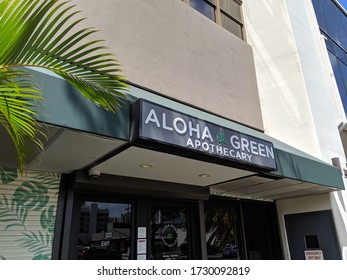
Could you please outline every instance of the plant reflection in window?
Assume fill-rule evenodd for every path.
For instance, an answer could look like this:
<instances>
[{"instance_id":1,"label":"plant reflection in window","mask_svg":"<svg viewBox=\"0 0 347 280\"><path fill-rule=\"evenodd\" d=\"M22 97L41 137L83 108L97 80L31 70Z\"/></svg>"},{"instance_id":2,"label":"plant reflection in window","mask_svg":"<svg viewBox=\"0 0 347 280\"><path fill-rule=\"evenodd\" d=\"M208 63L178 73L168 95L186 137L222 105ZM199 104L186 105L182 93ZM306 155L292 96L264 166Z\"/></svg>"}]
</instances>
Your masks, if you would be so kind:
<instances>
[{"instance_id":1,"label":"plant reflection in window","mask_svg":"<svg viewBox=\"0 0 347 280\"><path fill-rule=\"evenodd\" d=\"M225 258L232 259L238 259L238 243L236 227L237 223L237 217L235 209L227 207L223 208L211 208L205 207L205 216L206 238L208 259L213 259Z\"/></svg>"}]
</instances>

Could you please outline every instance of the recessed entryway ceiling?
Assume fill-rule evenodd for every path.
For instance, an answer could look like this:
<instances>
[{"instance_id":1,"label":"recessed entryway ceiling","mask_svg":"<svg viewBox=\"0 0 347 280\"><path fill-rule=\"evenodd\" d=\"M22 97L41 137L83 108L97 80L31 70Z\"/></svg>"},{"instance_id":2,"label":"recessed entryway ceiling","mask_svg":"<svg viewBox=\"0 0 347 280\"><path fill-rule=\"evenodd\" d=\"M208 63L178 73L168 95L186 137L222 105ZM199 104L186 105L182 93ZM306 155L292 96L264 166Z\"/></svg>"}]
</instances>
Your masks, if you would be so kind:
<instances>
[{"instance_id":1,"label":"recessed entryway ceiling","mask_svg":"<svg viewBox=\"0 0 347 280\"><path fill-rule=\"evenodd\" d=\"M223 166L207 162L199 161L184 157L164 153L152 150L135 147L131 147L118 154L95 167L102 173L116 175L148 179L171 182L194 185L200 186L204 186L232 180L238 178L252 175L254 172Z\"/></svg>"},{"instance_id":2,"label":"recessed entryway ceiling","mask_svg":"<svg viewBox=\"0 0 347 280\"><path fill-rule=\"evenodd\" d=\"M114 139L58 127L50 127L45 150L28 164L28 169L52 172L65 173L81 170L88 170L90 165L99 170L101 174L113 175L159 181L206 187L209 186L211 193L221 195L266 200L272 200L330 192L334 190L328 187L286 178L282 178L235 168L161 152L151 149L147 149L134 146L128 146L125 140Z\"/></svg>"},{"instance_id":3,"label":"recessed entryway ceiling","mask_svg":"<svg viewBox=\"0 0 347 280\"><path fill-rule=\"evenodd\" d=\"M253 176L241 178L231 181L214 185L210 187L211 192L219 195L266 200L273 200L319 194L333 191L334 189L324 186L319 185L286 178L266 178L255 174Z\"/></svg>"},{"instance_id":4,"label":"recessed entryway ceiling","mask_svg":"<svg viewBox=\"0 0 347 280\"><path fill-rule=\"evenodd\" d=\"M76 170L79 170L84 168L106 154L118 148L126 142L122 140L114 139L77 131L60 128L59 130L55 127L56 132L49 140L45 147L44 151L40 154L28 164L28 168L32 170L37 170L64 173L70 173ZM50 128L52 131L53 127Z\"/></svg>"}]
</instances>

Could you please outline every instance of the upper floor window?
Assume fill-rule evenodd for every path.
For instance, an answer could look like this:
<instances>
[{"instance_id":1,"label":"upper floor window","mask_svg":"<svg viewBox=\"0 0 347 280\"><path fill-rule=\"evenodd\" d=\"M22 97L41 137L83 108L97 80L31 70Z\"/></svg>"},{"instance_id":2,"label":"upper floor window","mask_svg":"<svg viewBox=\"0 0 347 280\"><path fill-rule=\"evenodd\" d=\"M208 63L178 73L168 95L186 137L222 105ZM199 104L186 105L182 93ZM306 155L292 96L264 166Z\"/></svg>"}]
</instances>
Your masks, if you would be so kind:
<instances>
[{"instance_id":1,"label":"upper floor window","mask_svg":"<svg viewBox=\"0 0 347 280\"><path fill-rule=\"evenodd\" d=\"M240 0L182 0L199 12L223 27L235 35L242 39L243 39L243 34L242 30L243 26L241 13L241 9L242 1Z\"/></svg>"},{"instance_id":2,"label":"upper floor window","mask_svg":"<svg viewBox=\"0 0 347 280\"><path fill-rule=\"evenodd\" d=\"M189 0L189 2L190 6L196 10L210 19L214 21L216 21L215 13L216 7L215 9L215 5L212 4L213 0L212 1L196 0Z\"/></svg>"}]
</instances>

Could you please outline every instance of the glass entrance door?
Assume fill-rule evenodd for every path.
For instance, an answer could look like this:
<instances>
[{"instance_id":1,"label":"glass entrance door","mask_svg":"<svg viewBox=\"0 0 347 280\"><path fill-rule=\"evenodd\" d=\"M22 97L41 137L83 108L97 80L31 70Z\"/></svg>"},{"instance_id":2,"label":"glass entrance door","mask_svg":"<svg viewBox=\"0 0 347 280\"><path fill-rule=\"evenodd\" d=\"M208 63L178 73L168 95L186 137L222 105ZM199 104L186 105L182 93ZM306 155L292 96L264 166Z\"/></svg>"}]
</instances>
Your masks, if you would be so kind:
<instances>
[{"instance_id":1,"label":"glass entrance door","mask_svg":"<svg viewBox=\"0 0 347 280\"><path fill-rule=\"evenodd\" d=\"M240 258L239 253L239 226L237 206L231 203L226 204L220 203L206 203L205 210L206 245L207 249L207 255L208 259L229 259L234 260Z\"/></svg>"},{"instance_id":2,"label":"glass entrance door","mask_svg":"<svg viewBox=\"0 0 347 280\"><path fill-rule=\"evenodd\" d=\"M187 207L182 206L152 205L150 213L151 217L151 232L150 236L151 240L151 259L161 260L165 260L188 259L188 245L189 247L187 231Z\"/></svg>"},{"instance_id":3,"label":"glass entrance door","mask_svg":"<svg viewBox=\"0 0 347 280\"><path fill-rule=\"evenodd\" d=\"M112 203L89 201L83 201L81 206L77 253L77 259L100 260L124 260L129 259L130 254L131 234L131 204L123 203Z\"/></svg>"}]
</instances>

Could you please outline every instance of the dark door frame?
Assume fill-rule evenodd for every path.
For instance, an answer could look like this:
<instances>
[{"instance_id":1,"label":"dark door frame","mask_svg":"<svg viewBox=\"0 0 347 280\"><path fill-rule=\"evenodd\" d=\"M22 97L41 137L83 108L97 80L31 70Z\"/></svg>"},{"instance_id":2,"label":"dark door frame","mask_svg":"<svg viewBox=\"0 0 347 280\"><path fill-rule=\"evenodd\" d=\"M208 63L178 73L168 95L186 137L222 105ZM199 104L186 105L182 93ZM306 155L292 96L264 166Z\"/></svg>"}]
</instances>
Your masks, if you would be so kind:
<instances>
[{"instance_id":1,"label":"dark door frame","mask_svg":"<svg viewBox=\"0 0 347 280\"><path fill-rule=\"evenodd\" d=\"M58 201L55 232L52 255L52 259L74 259L77 249L81 203L86 200L99 202L120 203L130 203L132 208L131 219L131 246L130 259L137 259L136 244L138 227L147 227L147 259L150 259L150 213L151 205L155 204L164 205L184 205L187 210L187 237L191 245L189 251L189 258L194 259L201 259L200 221L199 216L199 200L180 199L178 198L171 199L159 197L154 198L144 195L132 195L121 193L98 192L97 189L91 191L71 190L68 187L71 182L69 176L62 176L61 186Z\"/></svg>"},{"instance_id":2,"label":"dark door frame","mask_svg":"<svg viewBox=\"0 0 347 280\"><path fill-rule=\"evenodd\" d=\"M162 199L153 198L148 200L147 215L148 215L147 224L148 239L147 258L150 259L151 251L151 240L149 237L151 233L151 219L150 214L152 206L156 205L161 206L169 206L176 207L174 206L182 207L186 207L186 214L187 222L186 220L187 230L187 243L189 244L188 249L188 258L197 260L198 259L202 259L201 240L200 228L199 205L199 201L180 200L176 200Z\"/></svg>"},{"instance_id":3,"label":"dark door frame","mask_svg":"<svg viewBox=\"0 0 347 280\"><path fill-rule=\"evenodd\" d=\"M76 255L78 242L79 226L80 217L81 209L81 205L83 201L90 201L110 203L126 203L130 204L132 209L131 216L131 232L130 236L131 242L130 258L133 259L135 255L135 246L136 246L134 237L135 235L136 215L135 215L137 211L136 206L136 198L122 195L110 194L98 194L95 192L88 192L68 191L67 198L66 208L63 227L62 232L62 238L59 255L58 253L59 259L76 259ZM52 247L56 250L56 249L55 246Z\"/></svg>"},{"instance_id":4,"label":"dark door frame","mask_svg":"<svg viewBox=\"0 0 347 280\"><path fill-rule=\"evenodd\" d=\"M291 245L295 242L289 232L289 226L287 218L296 216L298 217L302 217L307 216L305 217L309 218L308 216L316 214L321 214L326 215L326 218L329 219L330 226L332 237L332 242L334 242L336 249L337 260L338 259L342 259L342 257L341 246L340 246L337 234L334 220L332 210L319 210L321 211L303 212L301 213L285 214L284 217L285 228L287 237L288 247L291 257L292 259L293 249L292 247L291 249ZM316 231L307 230L310 235L317 233ZM304 237L304 235L300 241L301 242L305 242ZM324 246L322 247L316 249L322 249L324 255ZM322 220L321 218L320 221Z\"/></svg>"}]
</instances>

